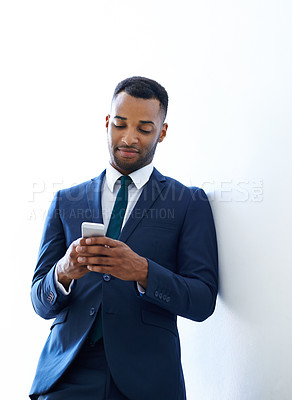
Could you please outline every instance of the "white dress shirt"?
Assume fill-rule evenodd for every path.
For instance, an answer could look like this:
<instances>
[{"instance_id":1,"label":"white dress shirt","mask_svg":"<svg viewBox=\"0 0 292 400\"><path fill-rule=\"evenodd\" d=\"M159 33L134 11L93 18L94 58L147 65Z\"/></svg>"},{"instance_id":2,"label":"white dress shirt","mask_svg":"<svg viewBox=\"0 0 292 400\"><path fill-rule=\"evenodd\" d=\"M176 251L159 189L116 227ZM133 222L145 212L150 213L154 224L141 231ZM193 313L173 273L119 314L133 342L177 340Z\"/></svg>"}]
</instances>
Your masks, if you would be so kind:
<instances>
[{"instance_id":1,"label":"white dress shirt","mask_svg":"<svg viewBox=\"0 0 292 400\"><path fill-rule=\"evenodd\" d=\"M119 179L122 175L121 173L110 165L109 165L106 171L105 178L103 182L101 202L102 210L103 221L106 233L108 227L111 215L113 209L117 194L121 186L121 182ZM122 226L122 230L127 221L140 196L142 192L143 188L148 181L152 173L153 169L153 164L151 163L134 172L128 175L131 177L132 181L128 187L128 202Z\"/></svg>"},{"instance_id":2,"label":"white dress shirt","mask_svg":"<svg viewBox=\"0 0 292 400\"><path fill-rule=\"evenodd\" d=\"M121 185L121 181L119 179L122 175L121 173L109 164L106 170L106 173L102 185L101 204L104 228L106 233L108 227L111 215L114 205L116 197ZM132 181L128 187L128 202L122 226L122 230L127 221L141 194L146 183L148 182L153 171L153 163L151 163L128 175L131 177ZM58 281L56 267L55 269L55 281L58 288L63 294L68 294L71 292L71 288L74 281L72 281L68 290L65 289L62 284ZM137 283L137 287L140 294L144 294L146 290Z\"/></svg>"}]
</instances>

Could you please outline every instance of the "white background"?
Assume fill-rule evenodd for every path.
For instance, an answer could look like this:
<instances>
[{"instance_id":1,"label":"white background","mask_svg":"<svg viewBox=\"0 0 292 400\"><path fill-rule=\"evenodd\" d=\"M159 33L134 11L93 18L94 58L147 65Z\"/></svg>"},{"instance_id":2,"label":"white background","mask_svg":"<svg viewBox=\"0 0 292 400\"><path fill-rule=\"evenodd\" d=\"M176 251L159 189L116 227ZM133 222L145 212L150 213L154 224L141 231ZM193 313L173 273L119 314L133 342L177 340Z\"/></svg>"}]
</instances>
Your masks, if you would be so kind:
<instances>
[{"instance_id":1,"label":"white background","mask_svg":"<svg viewBox=\"0 0 292 400\"><path fill-rule=\"evenodd\" d=\"M55 191L96 176L105 168L108 158L104 116L109 112L111 96L117 83L126 77L140 75L155 79L165 86L170 95L168 138L159 146L154 163L162 173L178 179L188 185L202 186L208 192L216 223L220 253L220 291L216 312L208 321L199 324L180 318L179 323L182 345L182 355L189 400L288 400L292 398L292 356L291 225L291 139L292 3L288 0L137 1L81 1L5 0L0 4L0 20L1 200L1 380L0 397L14 400L25 399L31 384L40 352L48 334L51 321L44 321L34 314L30 301L30 286L46 210Z\"/></svg>"}]
</instances>

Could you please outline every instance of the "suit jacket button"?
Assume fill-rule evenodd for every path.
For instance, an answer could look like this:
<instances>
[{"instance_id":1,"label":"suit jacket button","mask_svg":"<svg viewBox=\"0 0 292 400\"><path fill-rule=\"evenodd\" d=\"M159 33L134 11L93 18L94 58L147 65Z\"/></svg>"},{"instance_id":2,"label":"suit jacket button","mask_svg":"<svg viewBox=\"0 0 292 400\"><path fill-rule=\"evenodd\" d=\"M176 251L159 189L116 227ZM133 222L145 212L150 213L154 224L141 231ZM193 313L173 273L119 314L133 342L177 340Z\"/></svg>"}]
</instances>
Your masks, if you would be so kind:
<instances>
[{"instance_id":1,"label":"suit jacket button","mask_svg":"<svg viewBox=\"0 0 292 400\"><path fill-rule=\"evenodd\" d=\"M166 297L166 302L169 302L170 301L170 297L168 297L170 296Z\"/></svg>"},{"instance_id":2,"label":"suit jacket button","mask_svg":"<svg viewBox=\"0 0 292 400\"><path fill-rule=\"evenodd\" d=\"M90 310L89 314L91 315L89 316L93 316L95 313L95 309L93 306Z\"/></svg>"},{"instance_id":3,"label":"suit jacket button","mask_svg":"<svg viewBox=\"0 0 292 400\"><path fill-rule=\"evenodd\" d=\"M154 293L155 297L158 297L159 296L159 292L156 290Z\"/></svg>"},{"instance_id":4,"label":"suit jacket button","mask_svg":"<svg viewBox=\"0 0 292 400\"><path fill-rule=\"evenodd\" d=\"M159 299L162 299L163 295L162 293L159 293Z\"/></svg>"},{"instance_id":5,"label":"suit jacket button","mask_svg":"<svg viewBox=\"0 0 292 400\"><path fill-rule=\"evenodd\" d=\"M104 281L108 282L109 281L111 280L111 275L109 274L105 274L107 273L103 274L103 277Z\"/></svg>"},{"instance_id":6,"label":"suit jacket button","mask_svg":"<svg viewBox=\"0 0 292 400\"><path fill-rule=\"evenodd\" d=\"M163 295L163 300L165 301L167 297L166 295Z\"/></svg>"}]
</instances>

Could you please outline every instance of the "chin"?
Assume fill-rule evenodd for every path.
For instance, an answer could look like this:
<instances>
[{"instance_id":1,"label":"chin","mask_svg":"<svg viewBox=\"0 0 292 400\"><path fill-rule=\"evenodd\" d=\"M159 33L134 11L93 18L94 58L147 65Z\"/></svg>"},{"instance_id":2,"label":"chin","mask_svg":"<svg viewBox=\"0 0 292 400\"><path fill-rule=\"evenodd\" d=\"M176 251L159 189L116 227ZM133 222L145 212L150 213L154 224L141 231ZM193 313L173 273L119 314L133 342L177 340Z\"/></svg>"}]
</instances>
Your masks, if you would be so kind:
<instances>
[{"instance_id":1,"label":"chin","mask_svg":"<svg viewBox=\"0 0 292 400\"><path fill-rule=\"evenodd\" d=\"M124 171L130 173L141 168L146 164L141 161L143 160L133 162L132 160L127 161L114 159L113 165L118 169L122 171Z\"/></svg>"}]
</instances>

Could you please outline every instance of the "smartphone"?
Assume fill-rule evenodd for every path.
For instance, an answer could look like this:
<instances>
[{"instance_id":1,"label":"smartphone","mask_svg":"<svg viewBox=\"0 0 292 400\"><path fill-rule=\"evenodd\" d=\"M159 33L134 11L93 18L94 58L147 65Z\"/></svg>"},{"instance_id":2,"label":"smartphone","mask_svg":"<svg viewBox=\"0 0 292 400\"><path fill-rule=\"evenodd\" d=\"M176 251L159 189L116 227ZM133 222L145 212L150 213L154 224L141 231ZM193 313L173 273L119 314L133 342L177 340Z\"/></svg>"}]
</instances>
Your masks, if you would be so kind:
<instances>
[{"instance_id":1,"label":"smartphone","mask_svg":"<svg viewBox=\"0 0 292 400\"><path fill-rule=\"evenodd\" d=\"M94 237L103 236L105 235L104 229L104 225L99 223L83 222L81 226L82 236L84 238Z\"/></svg>"}]
</instances>

